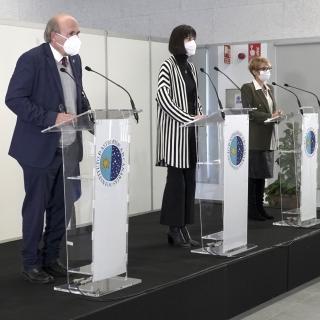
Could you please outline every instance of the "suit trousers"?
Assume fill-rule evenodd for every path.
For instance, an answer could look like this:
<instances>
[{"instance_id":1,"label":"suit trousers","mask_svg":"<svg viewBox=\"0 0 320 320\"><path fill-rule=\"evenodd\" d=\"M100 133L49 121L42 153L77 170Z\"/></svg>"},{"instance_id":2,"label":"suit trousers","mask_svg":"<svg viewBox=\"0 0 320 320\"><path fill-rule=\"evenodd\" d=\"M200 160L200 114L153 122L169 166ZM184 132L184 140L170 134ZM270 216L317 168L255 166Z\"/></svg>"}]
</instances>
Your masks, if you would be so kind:
<instances>
[{"instance_id":1,"label":"suit trousers","mask_svg":"<svg viewBox=\"0 0 320 320\"><path fill-rule=\"evenodd\" d=\"M167 180L163 196L160 220L160 223L164 225L181 227L194 222L194 214L196 179L195 180L196 171L195 167L186 169L182 169L168 166L167 171Z\"/></svg>"},{"instance_id":2,"label":"suit trousers","mask_svg":"<svg viewBox=\"0 0 320 320\"><path fill-rule=\"evenodd\" d=\"M63 176L62 153L60 148L58 148L53 160L47 168L38 168L22 165L24 177L25 197L22 209L22 216L23 224L22 231L23 235L22 248L23 265L25 270L29 270L35 267L39 267L50 264L59 257L60 244L65 232L65 217L64 194ZM40 243L43 236L43 247L40 252ZM44 223L44 217L46 217L46 226L43 234Z\"/></svg>"}]
</instances>

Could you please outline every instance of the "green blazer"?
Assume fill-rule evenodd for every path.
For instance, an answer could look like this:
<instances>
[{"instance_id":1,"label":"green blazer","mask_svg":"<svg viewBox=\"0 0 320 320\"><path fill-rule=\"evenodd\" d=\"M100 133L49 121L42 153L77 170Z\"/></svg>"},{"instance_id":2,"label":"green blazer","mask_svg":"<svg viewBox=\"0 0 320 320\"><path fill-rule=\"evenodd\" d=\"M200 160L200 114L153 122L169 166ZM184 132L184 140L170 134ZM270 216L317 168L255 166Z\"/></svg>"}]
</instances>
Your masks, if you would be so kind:
<instances>
[{"instance_id":1,"label":"green blazer","mask_svg":"<svg viewBox=\"0 0 320 320\"><path fill-rule=\"evenodd\" d=\"M241 94L242 104L244 108L247 107L256 108L255 111L250 112L249 117L249 150L270 150L270 146L272 135L274 128L274 123L265 124L264 121L272 116L268 104L266 97L261 89L256 90L253 82L244 84L241 88ZM269 91L270 96L273 102L273 113L276 109L276 103L274 97L273 91L273 87L268 85Z\"/></svg>"}]
</instances>

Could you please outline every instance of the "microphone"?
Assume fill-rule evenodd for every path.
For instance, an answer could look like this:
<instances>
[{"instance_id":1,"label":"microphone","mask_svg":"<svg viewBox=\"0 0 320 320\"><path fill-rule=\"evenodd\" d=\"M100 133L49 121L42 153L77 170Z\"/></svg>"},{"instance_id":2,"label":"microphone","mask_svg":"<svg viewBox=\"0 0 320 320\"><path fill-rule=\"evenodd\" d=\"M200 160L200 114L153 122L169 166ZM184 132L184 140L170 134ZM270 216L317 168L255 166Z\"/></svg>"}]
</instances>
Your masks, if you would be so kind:
<instances>
[{"instance_id":1,"label":"microphone","mask_svg":"<svg viewBox=\"0 0 320 320\"><path fill-rule=\"evenodd\" d=\"M317 95L314 93L313 92L302 89L288 84L286 83L284 83L284 86L287 87L293 88L300 91L308 93L314 96L316 99L318 103L319 108L320 106L320 101Z\"/></svg>"},{"instance_id":2,"label":"microphone","mask_svg":"<svg viewBox=\"0 0 320 320\"><path fill-rule=\"evenodd\" d=\"M108 81L119 87L127 93L130 99L130 103L133 111L134 117L137 123L138 123L139 119L138 113L137 113L135 105L133 100L129 92L122 86L110 79L104 75L94 70L88 66L86 66L85 69L86 70L90 72L91 72L95 73L99 75Z\"/></svg>"},{"instance_id":3,"label":"microphone","mask_svg":"<svg viewBox=\"0 0 320 320\"><path fill-rule=\"evenodd\" d=\"M303 111L300 100L299 99L297 95L292 91L274 82L272 82L273 87L274 86L277 86L291 93L296 97L299 108L299 110L301 114L302 115L303 115Z\"/></svg>"},{"instance_id":4,"label":"microphone","mask_svg":"<svg viewBox=\"0 0 320 320\"><path fill-rule=\"evenodd\" d=\"M83 97L85 106L87 110L91 109L90 104L85 92L84 92L83 88L76 80L73 75L71 75L63 66L62 68L61 66L60 71L67 74L74 82L78 88L80 88L82 96Z\"/></svg>"},{"instance_id":5,"label":"microphone","mask_svg":"<svg viewBox=\"0 0 320 320\"><path fill-rule=\"evenodd\" d=\"M221 110L221 114L224 120L225 116L225 115L223 111L222 111L223 109L221 101L218 95L217 89L216 88L210 76L204 69L205 68L200 68L200 71L206 75L208 77L211 84L214 90L218 101L219 107Z\"/></svg>"},{"instance_id":6,"label":"microphone","mask_svg":"<svg viewBox=\"0 0 320 320\"><path fill-rule=\"evenodd\" d=\"M223 72L216 66L215 65L214 70L215 70L223 74L236 88L240 90L240 87L227 75Z\"/></svg>"}]
</instances>

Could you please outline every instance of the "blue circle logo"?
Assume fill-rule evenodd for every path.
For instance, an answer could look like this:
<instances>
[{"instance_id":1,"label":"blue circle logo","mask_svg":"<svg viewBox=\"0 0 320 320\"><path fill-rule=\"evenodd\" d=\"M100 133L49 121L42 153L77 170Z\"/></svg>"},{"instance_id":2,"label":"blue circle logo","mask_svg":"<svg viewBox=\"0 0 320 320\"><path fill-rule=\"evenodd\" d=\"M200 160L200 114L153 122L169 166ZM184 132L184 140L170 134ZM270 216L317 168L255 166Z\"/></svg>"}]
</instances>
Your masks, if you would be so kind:
<instances>
[{"instance_id":1,"label":"blue circle logo","mask_svg":"<svg viewBox=\"0 0 320 320\"><path fill-rule=\"evenodd\" d=\"M230 163L232 167L236 168L240 167L243 162L244 158L245 149L244 146L245 146L244 139L239 135L241 134L235 134L233 135L232 135L229 141L228 148L228 158Z\"/></svg>"},{"instance_id":2,"label":"blue circle logo","mask_svg":"<svg viewBox=\"0 0 320 320\"><path fill-rule=\"evenodd\" d=\"M316 142L316 137L314 131L311 129L309 129L306 134L305 139L305 150L307 155L311 157L315 152Z\"/></svg>"},{"instance_id":3,"label":"blue circle logo","mask_svg":"<svg viewBox=\"0 0 320 320\"><path fill-rule=\"evenodd\" d=\"M96 168L99 180L101 181L103 185L107 186L111 186L119 182L123 174L124 170L124 153L120 145L116 140L111 140L113 141L108 141L101 147L100 151L97 155L96 164Z\"/></svg>"},{"instance_id":4,"label":"blue circle logo","mask_svg":"<svg viewBox=\"0 0 320 320\"><path fill-rule=\"evenodd\" d=\"M121 170L122 162L121 154L119 149L117 146L113 145L108 145L103 151L100 162L100 171L104 179L108 181L114 181L118 176Z\"/></svg>"}]
</instances>

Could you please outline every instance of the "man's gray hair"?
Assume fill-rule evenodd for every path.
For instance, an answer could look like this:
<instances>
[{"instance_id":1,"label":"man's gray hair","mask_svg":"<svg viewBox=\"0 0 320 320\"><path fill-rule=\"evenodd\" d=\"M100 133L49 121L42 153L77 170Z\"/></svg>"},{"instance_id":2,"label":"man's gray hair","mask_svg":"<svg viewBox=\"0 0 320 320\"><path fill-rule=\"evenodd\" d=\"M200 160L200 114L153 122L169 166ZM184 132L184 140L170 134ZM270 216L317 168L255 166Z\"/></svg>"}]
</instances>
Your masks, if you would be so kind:
<instances>
[{"instance_id":1,"label":"man's gray hair","mask_svg":"<svg viewBox=\"0 0 320 320\"><path fill-rule=\"evenodd\" d=\"M52 32L56 32L58 33L60 32L59 28L58 21L57 17L54 17L50 19L47 24L44 33L44 38L45 42L50 43L51 41L51 34Z\"/></svg>"}]
</instances>

